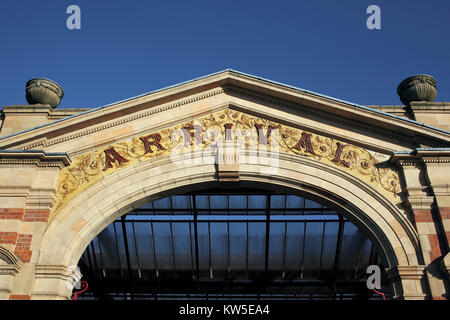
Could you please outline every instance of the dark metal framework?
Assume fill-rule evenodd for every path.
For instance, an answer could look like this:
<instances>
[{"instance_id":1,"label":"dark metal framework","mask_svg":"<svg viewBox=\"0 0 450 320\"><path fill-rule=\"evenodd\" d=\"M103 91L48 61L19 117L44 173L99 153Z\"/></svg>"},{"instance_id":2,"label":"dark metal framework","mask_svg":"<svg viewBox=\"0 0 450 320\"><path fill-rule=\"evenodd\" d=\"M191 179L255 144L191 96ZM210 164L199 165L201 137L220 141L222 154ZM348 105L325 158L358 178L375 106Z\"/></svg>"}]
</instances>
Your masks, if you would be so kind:
<instances>
[{"instance_id":1,"label":"dark metal framework","mask_svg":"<svg viewBox=\"0 0 450 320\"><path fill-rule=\"evenodd\" d=\"M250 192L235 194L209 192L170 196L147 204L123 216L111 224L90 243L80 261L80 267L91 289L85 298L108 299L282 299L373 299L372 292L365 287L366 267L372 264L382 264L376 248L363 232L342 216L318 203L293 195Z\"/></svg>"}]
</instances>

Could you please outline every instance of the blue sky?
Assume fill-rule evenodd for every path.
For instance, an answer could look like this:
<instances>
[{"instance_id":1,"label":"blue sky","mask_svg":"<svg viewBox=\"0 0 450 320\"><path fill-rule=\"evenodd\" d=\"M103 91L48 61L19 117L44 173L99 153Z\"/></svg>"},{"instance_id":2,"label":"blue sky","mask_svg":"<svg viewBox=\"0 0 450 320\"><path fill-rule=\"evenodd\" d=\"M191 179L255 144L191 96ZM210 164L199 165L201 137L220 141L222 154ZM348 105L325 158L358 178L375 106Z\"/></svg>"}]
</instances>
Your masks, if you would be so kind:
<instances>
[{"instance_id":1,"label":"blue sky","mask_svg":"<svg viewBox=\"0 0 450 320\"><path fill-rule=\"evenodd\" d=\"M60 107L97 107L229 68L363 105L380 104L401 104L396 92L397 85L406 77L420 73L431 74L436 78L438 89L437 101L450 101L450 0L411 1L403 0L367 1L363 0L229 1L210 1L76 0L67 1L0 0L0 106L25 103L25 83L29 78L44 77L57 81L64 88L65 96ZM66 7L76 3L81 9L81 30L67 30L66 25ZM374 4L381 8L381 30L366 29L367 7Z\"/></svg>"}]
</instances>

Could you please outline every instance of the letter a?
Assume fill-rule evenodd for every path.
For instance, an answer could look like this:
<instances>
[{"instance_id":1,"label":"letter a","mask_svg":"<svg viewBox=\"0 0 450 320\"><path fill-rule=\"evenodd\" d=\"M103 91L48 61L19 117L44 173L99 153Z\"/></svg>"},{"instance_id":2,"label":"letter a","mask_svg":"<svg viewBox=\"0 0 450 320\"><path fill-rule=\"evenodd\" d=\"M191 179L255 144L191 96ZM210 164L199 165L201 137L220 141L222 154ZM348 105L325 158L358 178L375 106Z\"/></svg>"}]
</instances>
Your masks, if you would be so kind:
<instances>
[{"instance_id":1,"label":"letter a","mask_svg":"<svg viewBox=\"0 0 450 320\"><path fill-rule=\"evenodd\" d=\"M367 288L371 290L375 288L376 289L381 289L381 272L379 266L375 265L369 265L367 268L366 273L371 275L367 278L366 283Z\"/></svg>"},{"instance_id":2,"label":"letter a","mask_svg":"<svg viewBox=\"0 0 450 320\"><path fill-rule=\"evenodd\" d=\"M301 148L305 148L305 151L312 154L316 154L315 153L312 146L311 139L311 134L304 132L303 132L301 137L298 141L296 145L293 147L292 148L297 150L300 151L303 149Z\"/></svg>"},{"instance_id":3,"label":"letter a","mask_svg":"<svg viewBox=\"0 0 450 320\"><path fill-rule=\"evenodd\" d=\"M371 14L373 15L369 16L366 22L367 28L370 30L377 29L381 29L381 11L379 6L375 5L371 5L367 8L366 12L367 14Z\"/></svg>"},{"instance_id":4,"label":"letter a","mask_svg":"<svg viewBox=\"0 0 450 320\"><path fill-rule=\"evenodd\" d=\"M81 11L79 6L75 5L69 5L71 6L67 7L66 13L71 15L67 18L66 23L67 28L70 30L78 29L79 31L81 28Z\"/></svg>"},{"instance_id":5,"label":"letter a","mask_svg":"<svg viewBox=\"0 0 450 320\"><path fill-rule=\"evenodd\" d=\"M116 160L119 164L120 165L124 162L128 162L128 160L123 157L112 147L111 148L104 150L106 159L105 160L105 166L103 170L104 171L108 169L108 168L112 168L112 162L116 162Z\"/></svg>"}]
</instances>

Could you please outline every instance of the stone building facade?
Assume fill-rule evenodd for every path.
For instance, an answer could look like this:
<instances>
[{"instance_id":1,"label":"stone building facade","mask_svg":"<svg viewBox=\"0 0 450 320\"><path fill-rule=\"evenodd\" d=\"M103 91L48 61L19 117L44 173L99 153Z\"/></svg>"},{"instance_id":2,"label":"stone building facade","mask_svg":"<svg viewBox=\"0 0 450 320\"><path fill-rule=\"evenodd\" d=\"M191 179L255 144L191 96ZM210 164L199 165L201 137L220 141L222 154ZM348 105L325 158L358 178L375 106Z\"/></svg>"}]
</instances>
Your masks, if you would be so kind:
<instances>
[{"instance_id":1,"label":"stone building facade","mask_svg":"<svg viewBox=\"0 0 450 320\"><path fill-rule=\"evenodd\" d=\"M74 283L82 276L74 266L91 240L117 218L144 203L175 192L231 183L244 186L255 182L271 190L301 191L329 203L370 234L383 251L388 263L388 271L395 299L448 299L450 263L450 103L434 102L435 84L426 76L413 77L399 87L399 93L405 104L397 106L361 106L230 70L212 75L96 109L56 109L63 91L52 81L37 79L27 84L27 105L4 106L1 113L0 148L0 299L70 299Z\"/></svg>"}]
</instances>

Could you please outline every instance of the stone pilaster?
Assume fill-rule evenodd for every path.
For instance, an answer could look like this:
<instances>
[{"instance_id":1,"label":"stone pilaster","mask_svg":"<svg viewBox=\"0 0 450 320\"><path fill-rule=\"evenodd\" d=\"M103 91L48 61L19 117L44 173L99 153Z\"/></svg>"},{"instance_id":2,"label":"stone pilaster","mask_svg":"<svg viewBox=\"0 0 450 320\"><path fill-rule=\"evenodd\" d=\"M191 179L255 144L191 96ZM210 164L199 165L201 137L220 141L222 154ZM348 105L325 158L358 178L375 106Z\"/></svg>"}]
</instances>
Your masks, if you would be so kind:
<instances>
[{"instance_id":1,"label":"stone pilaster","mask_svg":"<svg viewBox=\"0 0 450 320\"><path fill-rule=\"evenodd\" d=\"M59 173L62 168L70 164L70 160L66 154L51 154L40 151L9 151L1 150L0 156L0 246L15 256L20 263L20 268L15 264L8 263L4 264L0 263L0 299L26 299L30 298L31 287L34 280L34 264L38 261L42 236L48 224L51 209L54 204L54 197Z\"/></svg>"},{"instance_id":2,"label":"stone pilaster","mask_svg":"<svg viewBox=\"0 0 450 320\"><path fill-rule=\"evenodd\" d=\"M442 203L442 194L450 181L450 177L443 165L442 150L436 149L431 149L427 151L422 149L418 149L411 153L402 153L394 154L391 160L395 162L402 168L404 180L406 185L405 191L407 199L405 204L408 207L419 236L423 262L426 267L425 272L428 280L429 292L429 298L436 299L445 299L449 294L447 291L448 286L447 282L448 278L442 271L441 264L441 260L448 250L448 241L446 237L445 228L443 221L443 215L445 218L445 210L440 210L439 203ZM444 195L445 202L447 196Z\"/></svg>"},{"instance_id":3,"label":"stone pilaster","mask_svg":"<svg viewBox=\"0 0 450 320\"><path fill-rule=\"evenodd\" d=\"M423 159L427 174L436 202L437 222L440 227L443 250L442 255L449 251L450 235L450 149L429 149L431 150L423 149L419 149L418 153Z\"/></svg>"}]
</instances>

